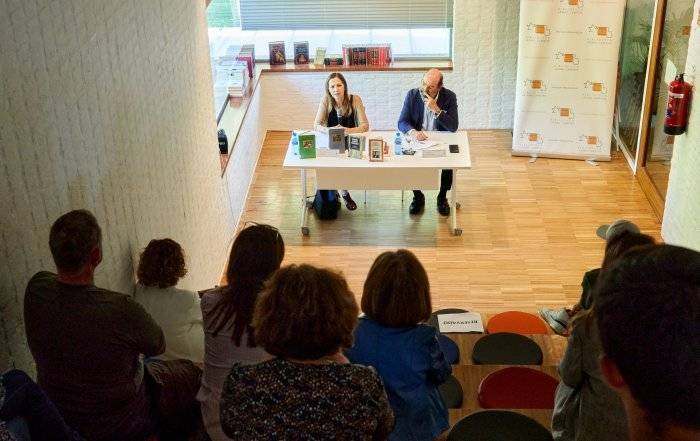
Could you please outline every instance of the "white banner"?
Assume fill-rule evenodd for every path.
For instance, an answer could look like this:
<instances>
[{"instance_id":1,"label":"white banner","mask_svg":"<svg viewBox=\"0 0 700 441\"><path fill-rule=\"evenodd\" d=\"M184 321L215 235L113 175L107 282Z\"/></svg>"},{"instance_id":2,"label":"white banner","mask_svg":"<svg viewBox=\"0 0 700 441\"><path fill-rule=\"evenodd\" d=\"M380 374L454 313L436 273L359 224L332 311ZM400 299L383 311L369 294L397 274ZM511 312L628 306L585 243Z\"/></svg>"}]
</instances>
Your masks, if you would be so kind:
<instances>
[{"instance_id":1,"label":"white banner","mask_svg":"<svg viewBox=\"0 0 700 441\"><path fill-rule=\"evenodd\" d=\"M624 15L625 0L521 0L517 79L512 148L514 155L610 160L610 150L619 47Z\"/></svg>"}]
</instances>

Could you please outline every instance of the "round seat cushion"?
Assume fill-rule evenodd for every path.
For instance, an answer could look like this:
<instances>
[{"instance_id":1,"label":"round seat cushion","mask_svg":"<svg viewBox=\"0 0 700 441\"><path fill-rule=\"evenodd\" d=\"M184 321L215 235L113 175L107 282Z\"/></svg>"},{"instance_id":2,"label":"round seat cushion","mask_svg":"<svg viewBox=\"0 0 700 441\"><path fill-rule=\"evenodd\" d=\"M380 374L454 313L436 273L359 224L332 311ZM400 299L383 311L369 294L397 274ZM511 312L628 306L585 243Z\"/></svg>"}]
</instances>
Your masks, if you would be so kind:
<instances>
[{"instance_id":1,"label":"round seat cushion","mask_svg":"<svg viewBox=\"0 0 700 441\"><path fill-rule=\"evenodd\" d=\"M493 316L488 322L486 327L488 333L508 332L528 335L537 334L549 334L548 326L537 316L519 311L507 311Z\"/></svg>"},{"instance_id":2,"label":"round seat cushion","mask_svg":"<svg viewBox=\"0 0 700 441\"><path fill-rule=\"evenodd\" d=\"M474 346L472 357L474 364L480 364L521 365L541 365L543 361L543 353L539 346L531 339L522 335L503 332L505 333L488 334L479 339Z\"/></svg>"},{"instance_id":3,"label":"round seat cushion","mask_svg":"<svg viewBox=\"0 0 700 441\"><path fill-rule=\"evenodd\" d=\"M515 412L503 410L489 410L473 413L461 419L453 426L448 435L447 441L502 441L507 440L530 441L552 441L553 437L548 430L532 418Z\"/></svg>"},{"instance_id":4,"label":"round seat cushion","mask_svg":"<svg viewBox=\"0 0 700 441\"><path fill-rule=\"evenodd\" d=\"M437 338L439 344L443 352L448 363L453 364L458 364L460 357L460 353L459 348L453 340L446 336L438 333Z\"/></svg>"},{"instance_id":5,"label":"round seat cushion","mask_svg":"<svg viewBox=\"0 0 700 441\"><path fill-rule=\"evenodd\" d=\"M429 319L427 324L432 327L433 327L439 331L439 327L437 319L437 314L453 314L469 312L465 310L457 308L445 308L432 312Z\"/></svg>"},{"instance_id":6,"label":"round seat cushion","mask_svg":"<svg viewBox=\"0 0 700 441\"><path fill-rule=\"evenodd\" d=\"M455 376L451 375L446 382L438 386L439 391L447 408L452 409L456 409L461 408L463 401L463 389Z\"/></svg>"},{"instance_id":7,"label":"round seat cushion","mask_svg":"<svg viewBox=\"0 0 700 441\"><path fill-rule=\"evenodd\" d=\"M552 409L554 405L554 396L558 383L556 379L545 373L534 369L523 367L508 367L491 373L482 380L478 389L478 397L482 408L513 409Z\"/></svg>"}]
</instances>

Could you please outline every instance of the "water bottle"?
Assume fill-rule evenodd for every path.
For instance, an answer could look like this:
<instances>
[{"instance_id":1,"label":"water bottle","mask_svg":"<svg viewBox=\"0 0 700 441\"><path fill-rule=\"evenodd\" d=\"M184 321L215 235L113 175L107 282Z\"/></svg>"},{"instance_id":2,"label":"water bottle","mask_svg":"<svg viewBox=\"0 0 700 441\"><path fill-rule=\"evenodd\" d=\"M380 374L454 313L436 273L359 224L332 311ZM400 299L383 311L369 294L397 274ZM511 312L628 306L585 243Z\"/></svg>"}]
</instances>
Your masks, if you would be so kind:
<instances>
[{"instance_id":1,"label":"water bottle","mask_svg":"<svg viewBox=\"0 0 700 441\"><path fill-rule=\"evenodd\" d=\"M394 143L394 154L398 156L402 154L402 135L400 131L397 131L395 136Z\"/></svg>"},{"instance_id":2,"label":"water bottle","mask_svg":"<svg viewBox=\"0 0 700 441\"><path fill-rule=\"evenodd\" d=\"M296 155L300 154L299 153L299 148L298 135L296 131L293 131L292 133L292 137L293 153Z\"/></svg>"}]
</instances>

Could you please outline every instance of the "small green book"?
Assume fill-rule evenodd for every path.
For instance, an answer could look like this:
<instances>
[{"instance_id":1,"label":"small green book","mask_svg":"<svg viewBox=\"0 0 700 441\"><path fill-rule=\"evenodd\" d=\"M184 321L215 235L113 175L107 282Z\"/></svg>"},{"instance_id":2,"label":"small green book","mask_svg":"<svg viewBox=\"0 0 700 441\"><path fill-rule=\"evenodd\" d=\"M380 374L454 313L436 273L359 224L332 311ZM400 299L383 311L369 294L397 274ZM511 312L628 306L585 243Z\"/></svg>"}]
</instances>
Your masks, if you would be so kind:
<instances>
[{"instance_id":1,"label":"small green book","mask_svg":"<svg viewBox=\"0 0 700 441\"><path fill-rule=\"evenodd\" d=\"M304 159L316 158L316 150L315 133L308 131L307 132L303 132L298 135L299 151L299 158Z\"/></svg>"}]
</instances>

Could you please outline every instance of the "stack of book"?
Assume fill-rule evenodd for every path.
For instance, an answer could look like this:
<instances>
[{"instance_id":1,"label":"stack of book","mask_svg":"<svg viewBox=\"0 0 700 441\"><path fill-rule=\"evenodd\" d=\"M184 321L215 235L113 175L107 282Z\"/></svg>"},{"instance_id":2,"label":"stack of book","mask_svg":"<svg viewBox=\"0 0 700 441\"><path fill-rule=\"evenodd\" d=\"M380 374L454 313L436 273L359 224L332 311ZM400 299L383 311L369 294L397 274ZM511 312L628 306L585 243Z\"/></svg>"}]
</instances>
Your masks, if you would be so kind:
<instances>
[{"instance_id":1,"label":"stack of book","mask_svg":"<svg viewBox=\"0 0 700 441\"><path fill-rule=\"evenodd\" d=\"M342 52L343 64L347 66L359 65L364 66L387 66L391 64L393 60L391 48L391 44L374 44L370 45L343 45Z\"/></svg>"},{"instance_id":2,"label":"stack of book","mask_svg":"<svg viewBox=\"0 0 700 441\"><path fill-rule=\"evenodd\" d=\"M248 82L248 68L247 63L243 62L237 61L233 66L229 74L227 87L228 95L231 97L243 97L247 88Z\"/></svg>"},{"instance_id":3,"label":"stack of book","mask_svg":"<svg viewBox=\"0 0 700 441\"><path fill-rule=\"evenodd\" d=\"M255 53L253 43L248 45L232 45L227 48L226 53L221 59L224 59L236 61L240 61L246 63L248 77L252 79L254 77L255 67Z\"/></svg>"}]
</instances>

